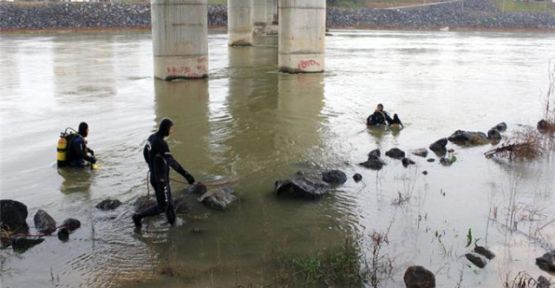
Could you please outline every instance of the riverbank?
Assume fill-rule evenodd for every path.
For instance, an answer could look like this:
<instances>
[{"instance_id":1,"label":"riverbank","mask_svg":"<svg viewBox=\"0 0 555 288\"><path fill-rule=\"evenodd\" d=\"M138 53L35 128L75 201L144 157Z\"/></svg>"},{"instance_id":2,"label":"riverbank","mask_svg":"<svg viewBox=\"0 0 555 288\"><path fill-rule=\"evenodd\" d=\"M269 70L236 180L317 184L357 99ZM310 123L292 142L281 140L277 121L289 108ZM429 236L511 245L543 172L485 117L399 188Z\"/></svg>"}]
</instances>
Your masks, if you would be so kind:
<instances>
[{"instance_id":1,"label":"riverbank","mask_svg":"<svg viewBox=\"0 0 555 288\"><path fill-rule=\"evenodd\" d=\"M403 9L346 8L328 7L327 12L327 26L331 29L384 29L407 30L435 30L447 27L451 30L540 31L555 31L555 14L551 12L503 12L498 9L493 1L463 0L439 5L416 7L411 7ZM0 3L0 32L30 32L43 31L54 32L136 30L150 30L150 4L102 3ZM223 5L208 5L208 24L211 29L224 29L227 25L227 7Z\"/></svg>"}]
</instances>

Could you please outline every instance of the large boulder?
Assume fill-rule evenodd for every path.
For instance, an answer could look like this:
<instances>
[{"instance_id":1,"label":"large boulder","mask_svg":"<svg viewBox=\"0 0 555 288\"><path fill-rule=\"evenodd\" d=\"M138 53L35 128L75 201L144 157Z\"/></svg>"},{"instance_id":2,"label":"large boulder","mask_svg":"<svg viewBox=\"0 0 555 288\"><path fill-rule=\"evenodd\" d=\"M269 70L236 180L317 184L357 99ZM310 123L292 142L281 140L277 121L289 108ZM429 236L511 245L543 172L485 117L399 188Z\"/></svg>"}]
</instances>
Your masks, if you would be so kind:
<instances>
[{"instance_id":1,"label":"large boulder","mask_svg":"<svg viewBox=\"0 0 555 288\"><path fill-rule=\"evenodd\" d=\"M541 269L547 272L554 273L555 273L555 250L549 252L544 254L543 256L536 258L536 265Z\"/></svg>"},{"instance_id":2,"label":"large boulder","mask_svg":"<svg viewBox=\"0 0 555 288\"><path fill-rule=\"evenodd\" d=\"M447 150L446 145L448 144L448 140L447 138L443 138L436 141L429 146L429 149L439 156L444 156L447 152Z\"/></svg>"},{"instance_id":3,"label":"large boulder","mask_svg":"<svg viewBox=\"0 0 555 288\"><path fill-rule=\"evenodd\" d=\"M34 221L35 229L41 233L47 234L48 235L57 230L56 222L47 212L41 209L39 209L34 216Z\"/></svg>"},{"instance_id":4,"label":"large boulder","mask_svg":"<svg viewBox=\"0 0 555 288\"><path fill-rule=\"evenodd\" d=\"M224 210L233 202L238 199L233 193L233 189L229 187L225 187L218 189L212 190L207 192L198 198L198 201L203 203L207 207L219 210Z\"/></svg>"},{"instance_id":5,"label":"large boulder","mask_svg":"<svg viewBox=\"0 0 555 288\"><path fill-rule=\"evenodd\" d=\"M398 148L393 148L389 150L384 154L387 156L391 158L400 160L404 158L405 158L405 152L402 150Z\"/></svg>"},{"instance_id":6,"label":"large boulder","mask_svg":"<svg viewBox=\"0 0 555 288\"><path fill-rule=\"evenodd\" d=\"M117 208L122 204L119 200L115 199L106 199L97 204L96 207L97 208L101 210L113 210Z\"/></svg>"},{"instance_id":7,"label":"large boulder","mask_svg":"<svg viewBox=\"0 0 555 288\"><path fill-rule=\"evenodd\" d=\"M290 195L297 198L317 199L324 195L328 193L330 188L328 184L320 180L316 179L311 179L303 175L296 175L294 178L286 180L279 180L275 182L274 190L277 195Z\"/></svg>"},{"instance_id":8,"label":"large boulder","mask_svg":"<svg viewBox=\"0 0 555 288\"><path fill-rule=\"evenodd\" d=\"M473 132L469 131L457 130L450 136L448 138L449 141L458 145L463 146L469 146L484 145L490 143L490 141L485 133L481 132Z\"/></svg>"},{"instance_id":9,"label":"large boulder","mask_svg":"<svg viewBox=\"0 0 555 288\"><path fill-rule=\"evenodd\" d=\"M404 275L404 281L407 288L435 288L435 277L433 273L425 268L421 266L410 266L406 271Z\"/></svg>"},{"instance_id":10,"label":"large boulder","mask_svg":"<svg viewBox=\"0 0 555 288\"><path fill-rule=\"evenodd\" d=\"M331 171L326 171L322 173L322 180L327 183L334 185L339 185L344 184L347 180L347 175L343 172L339 170L329 170Z\"/></svg>"},{"instance_id":11,"label":"large boulder","mask_svg":"<svg viewBox=\"0 0 555 288\"><path fill-rule=\"evenodd\" d=\"M26 205L20 202L13 200L0 200L0 226L4 226L13 231L23 230L27 230L28 226L27 227L26 219L28 215L28 211Z\"/></svg>"}]
</instances>

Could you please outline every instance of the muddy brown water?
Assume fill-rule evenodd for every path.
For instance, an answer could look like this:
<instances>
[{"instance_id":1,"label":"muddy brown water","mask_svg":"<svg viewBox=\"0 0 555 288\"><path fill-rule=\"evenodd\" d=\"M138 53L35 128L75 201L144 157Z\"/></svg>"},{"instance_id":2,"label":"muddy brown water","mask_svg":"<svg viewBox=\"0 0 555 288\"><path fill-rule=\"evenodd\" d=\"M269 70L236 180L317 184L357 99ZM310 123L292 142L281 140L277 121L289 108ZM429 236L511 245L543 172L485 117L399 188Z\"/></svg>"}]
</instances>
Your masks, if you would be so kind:
<instances>
[{"instance_id":1,"label":"muddy brown water","mask_svg":"<svg viewBox=\"0 0 555 288\"><path fill-rule=\"evenodd\" d=\"M381 287L404 287L401 276L408 265L420 264L436 273L439 287L465 287L497 287L520 271L547 276L534 265L534 259L550 248L555 231L553 160L551 154L534 163L511 163L483 159L483 153L493 147L455 148L458 161L449 168L412 155L417 164L405 169L398 160L386 159L387 165L379 173L359 166L371 149L398 147L407 151L426 146L458 129L485 131L500 121L507 121L510 132L540 120L547 83L547 63L555 57L555 35L543 33L339 31L327 39L327 72L323 74L291 75L276 73L277 55L276 38L261 38L257 47L228 49L226 34L210 34L210 80L165 82L152 79L151 36L147 33L28 35L0 35L1 198L15 199L28 205L31 216L41 207L60 222L67 217L79 218L83 225L64 244L54 237L22 254L0 249L1 287L195 287L270 286L276 258L311 254L322 249L341 245L346 237L355 238L362 248L361 260L371 261L371 233L389 231L389 243L382 248L382 254L393 261L393 273L382 280ZM208 210L191 200L192 214L180 216L177 227L169 228L162 216L147 221L141 234L134 233L130 218L134 199L147 193L146 168L141 153L145 140L162 117L170 117L176 122L175 133L168 141L176 158L199 180L230 182L241 200L224 212ZM350 180L321 201L311 202L276 198L272 192L274 181L300 170L312 171L336 167L347 172ZM58 171L55 167L55 147L59 132L84 120L90 124L89 145L96 151L101 167L98 171ZM384 103L386 110L399 114L407 127L398 133L366 130L364 120L377 103ZM464 257L468 229L479 244L489 246L498 256L483 269L470 267ZM100 212L93 206L107 197L120 199L125 204L113 212ZM404 205L392 205L399 193L411 197ZM187 186L176 181L173 185L174 194L182 194ZM356 184L350 177L358 171L364 180ZM518 231L507 230L516 220Z\"/></svg>"}]
</instances>

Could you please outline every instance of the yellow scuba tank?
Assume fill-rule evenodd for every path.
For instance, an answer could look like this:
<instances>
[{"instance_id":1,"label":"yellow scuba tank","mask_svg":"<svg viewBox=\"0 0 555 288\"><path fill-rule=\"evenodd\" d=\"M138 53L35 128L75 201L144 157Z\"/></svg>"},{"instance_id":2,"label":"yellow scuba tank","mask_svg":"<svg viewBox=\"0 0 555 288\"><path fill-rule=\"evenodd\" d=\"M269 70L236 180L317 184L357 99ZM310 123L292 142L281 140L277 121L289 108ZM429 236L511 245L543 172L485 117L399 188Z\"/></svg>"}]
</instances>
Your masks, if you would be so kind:
<instances>
[{"instance_id":1,"label":"yellow scuba tank","mask_svg":"<svg viewBox=\"0 0 555 288\"><path fill-rule=\"evenodd\" d=\"M67 165L67 154L69 141L69 137L75 132L75 130L71 128L67 128L65 131L60 133L60 136L58 140L57 147L57 166L59 167L63 167Z\"/></svg>"}]
</instances>

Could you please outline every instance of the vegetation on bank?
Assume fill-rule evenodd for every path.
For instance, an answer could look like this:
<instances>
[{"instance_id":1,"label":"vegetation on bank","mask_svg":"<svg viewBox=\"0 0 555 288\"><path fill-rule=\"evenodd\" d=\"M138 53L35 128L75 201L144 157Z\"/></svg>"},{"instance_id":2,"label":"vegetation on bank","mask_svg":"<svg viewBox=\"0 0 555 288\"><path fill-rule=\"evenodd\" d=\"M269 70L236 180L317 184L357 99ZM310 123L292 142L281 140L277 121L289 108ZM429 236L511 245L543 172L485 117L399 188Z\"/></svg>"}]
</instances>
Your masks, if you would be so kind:
<instances>
[{"instance_id":1,"label":"vegetation on bank","mask_svg":"<svg viewBox=\"0 0 555 288\"><path fill-rule=\"evenodd\" d=\"M533 13L542 12L546 12L555 13L555 3L547 0L543 1L531 1L527 2L515 0L495 0L495 3L498 9L503 12L535 12Z\"/></svg>"}]
</instances>

